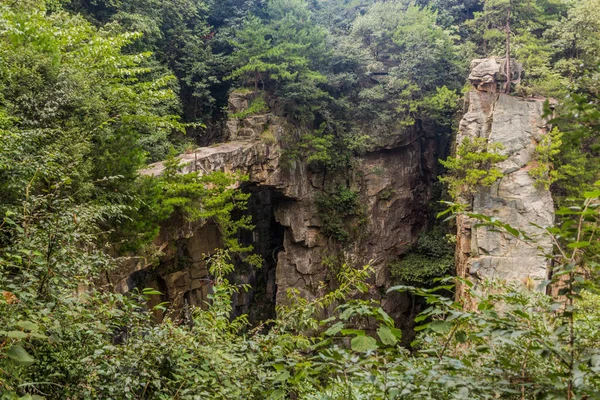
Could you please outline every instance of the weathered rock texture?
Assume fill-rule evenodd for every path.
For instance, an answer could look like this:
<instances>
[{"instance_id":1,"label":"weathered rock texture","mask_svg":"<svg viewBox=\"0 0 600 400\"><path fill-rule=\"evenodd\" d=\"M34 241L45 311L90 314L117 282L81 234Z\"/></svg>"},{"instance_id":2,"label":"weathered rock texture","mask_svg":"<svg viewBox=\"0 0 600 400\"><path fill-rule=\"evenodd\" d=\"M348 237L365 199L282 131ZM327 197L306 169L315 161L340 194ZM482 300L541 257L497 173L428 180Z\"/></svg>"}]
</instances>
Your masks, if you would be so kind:
<instances>
[{"instance_id":1,"label":"weathered rock texture","mask_svg":"<svg viewBox=\"0 0 600 400\"><path fill-rule=\"evenodd\" d=\"M382 134L373 150L359 159L349 179L351 188L360 192L360 201L364 208L364 222L359 228L357 238L351 245L342 246L323 235L315 203L316 196L336 188L337 184L321 173L315 173L301 160L283 160L281 143L291 128L280 118L268 113L227 122L230 142L202 148L180 157L185 172L207 173L211 171L242 172L251 177L247 189L264 199L249 207L258 228L245 238L245 242L254 246L272 266L261 271L251 270L241 271L235 278L239 283L262 284L262 290L237 299L236 307L241 312L252 310L258 295L272 303L286 301L288 289L295 288L308 299L321 294L335 284L336 272L322 262L334 254L357 266L370 263L376 270L371 297L381 298L390 282L387 269L388 262L402 254L412 246L424 224L423 212L429 202L430 184L435 176L437 141L415 128L412 132ZM219 243L219 236L201 224L191 226L180 221L166 224L156 244L166 249L158 267L131 263L114 281L124 291L140 284L139 275L149 276L152 284L168 294L165 299L176 305L200 303L207 290L208 275L202 256ZM399 300L400 294L384 299L385 308L397 316L411 311L411 303ZM247 108L253 94L234 94L230 100L230 112L238 112ZM155 163L141 173L148 175L160 175L164 169L163 163Z\"/></svg>"},{"instance_id":2,"label":"weathered rock texture","mask_svg":"<svg viewBox=\"0 0 600 400\"><path fill-rule=\"evenodd\" d=\"M356 161L351 173L343 177L345 185L358 192L363 210L362 223L356 226L352 243L343 246L324 235L315 199L324 193L335 191L339 183L336 178L312 171L304 162L283 157L283 144L294 128L287 125L284 119L269 113L228 120L226 127L229 142L202 148L179 157L184 166L183 173L221 171L246 173L251 179L243 188L252 194L248 210L256 227L254 231L241 234L240 239L244 244L252 244L267 263L261 270L240 264L231 279L236 283L250 283L255 290L241 294L234 299L236 313L249 313L252 320L271 317L276 303L285 302L288 289L297 289L303 297L311 298L322 294L336 284L336 265L341 260L356 266L371 264L376 271L369 296L381 300L384 307L398 322L411 321L414 306L405 294L382 295L390 284L388 264L411 248L426 223L424 213L430 199L431 185L436 175L436 161L444 144L434 127L416 127L412 130L395 132L378 126L364 127L375 144L369 152ZM534 236L541 232L530 224L552 225L553 205L549 192L536 187L527 170L542 134L547 134L547 124L542 120L542 102L520 100L497 92L503 80L503 60L475 60L470 78L476 89L467 94L466 113L461 123L457 143L468 137L483 137L503 144L508 158L501 166L505 176L491 187L480 191L472 200L472 211L494 216ZM119 291L151 286L161 290L174 309L183 314L187 305L202 305L211 288L204 255L212 252L221 245L220 232L210 222L193 224L174 220L165 224L156 243L163 253L158 262L135 259L125 260L123 268L107 278ZM546 277L547 263L536 246L530 246L510 237L475 225L474 221L460 217L458 223L457 267L459 275L476 280L491 278L517 281ZM239 114L248 107L256 93L236 93L230 99L230 112ZM160 175L165 167L158 162L141 172L147 175ZM544 250L550 250L551 244L542 238L537 244ZM521 71L515 64L513 80L521 77Z\"/></svg>"},{"instance_id":3,"label":"weathered rock texture","mask_svg":"<svg viewBox=\"0 0 600 400\"><path fill-rule=\"evenodd\" d=\"M509 282L525 282L531 279L546 279L548 271L548 261L543 254L552 251L550 239L542 234L543 230L532 224L543 227L552 226L554 211L553 201L549 191L536 186L528 171L534 159L535 149L542 136L548 134L549 127L543 117L543 101L531 101L496 93L495 72L501 61L495 60L477 60L470 78L476 87L466 95L466 112L461 122L456 141L458 146L467 136L485 138L491 143L501 143L503 147L502 153L509 157L498 166L505 176L488 188L481 188L471 199L472 212L495 217L537 239L536 243L528 244L505 233L496 232L489 228L476 226L476 222L463 216L458 219L457 269L459 276L468 277L476 282L485 279L498 279ZM484 76L483 85L473 76Z\"/></svg>"},{"instance_id":4,"label":"weathered rock texture","mask_svg":"<svg viewBox=\"0 0 600 400\"><path fill-rule=\"evenodd\" d=\"M500 92L504 87L507 80L506 65L505 59L495 58L487 58L485 59L476 59L472 61L470 66L471 72L468 78L470 82L477 90L495 93ZM510 60L511 72L511 83L519 83L523 77L524 73L522 66L513 59Z\"/></svg>"}]
</instances>

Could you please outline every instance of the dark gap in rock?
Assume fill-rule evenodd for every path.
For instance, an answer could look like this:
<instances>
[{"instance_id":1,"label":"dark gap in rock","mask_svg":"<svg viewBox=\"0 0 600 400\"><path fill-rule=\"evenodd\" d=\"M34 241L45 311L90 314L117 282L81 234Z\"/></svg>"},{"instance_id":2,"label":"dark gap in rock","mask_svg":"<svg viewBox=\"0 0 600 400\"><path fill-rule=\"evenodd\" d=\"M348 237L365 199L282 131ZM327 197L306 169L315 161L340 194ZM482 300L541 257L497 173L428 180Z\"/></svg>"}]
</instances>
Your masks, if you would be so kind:
<instances>
[{"instance_id":1,"label":"dark gap in rock","mask_svg":"<svg viewBox=\"0 0 600 400\"><path fill-rule=\"evenodd\" d=\"M235 260L236 268L230 279L234 284L247 284L251 286L248 292L241 291L233 297L233 308L232 317L247 314L249 321L253 325L275 317L276 295L277 291L276 280L277 254L283 250L284 228L275 219L275 205L284 197L271 187L248 185L242 189L251 195L248 204L246 215L251 215L254 229L250 231L244 231L239 234L239 241L244 245L253 245L253 253L261 256L263 260L263 266L259 268L245 262L239 257Z\"/></svg>"}]
</instances>

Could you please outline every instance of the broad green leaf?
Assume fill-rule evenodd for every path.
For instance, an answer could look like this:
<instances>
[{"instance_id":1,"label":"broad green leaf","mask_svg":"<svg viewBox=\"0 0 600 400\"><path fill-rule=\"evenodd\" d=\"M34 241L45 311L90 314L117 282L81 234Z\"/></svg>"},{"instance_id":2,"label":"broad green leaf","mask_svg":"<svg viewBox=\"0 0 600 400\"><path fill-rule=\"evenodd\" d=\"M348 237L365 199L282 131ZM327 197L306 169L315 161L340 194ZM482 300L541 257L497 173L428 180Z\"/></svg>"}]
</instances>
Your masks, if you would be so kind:
<instances>
[{"instance_id":1,"label":"broad green leaf","mask_svg":"<svg viewBox=\"0 0 600 400\"><path fill-rule=\"evenodd\" d=\"M341 332L344 335L352 335L363 336L365 335L365 331L364 330L350 329L342 329Z\"/></svg>"},{"instance_id":2,"label":"broad green leaf","mask_svg":"<svg viewBox=\"0 0 600 400\"><path fill-rule=\"evenodd\" d=\"M367 336L358 336L353 338L351 342L351 346L352 350L359 352L366 352L378 349L375 339L371 337Z\"/></svg>"},{"instance_id":3,"label":"broad green leaf","mask_svg":"<svg viewBox=\"0 0 600 400\"><path fill-rule=\"evenodd\" d=\"M397 328L391 327L389 328L392 333L397 339L401 339L402 337L402 330Z\"/></svg>"},{"instance_id":4,"label":"broad green leaf","mask_svg":"<svg viewBox=\"0 0 600 400\"><path fill-rule=\"evenodd\" d=\"M147 295L162 295L162 293L152 288L146 288L142 290L142 294Z\"/></svg>"},{"instance_id":5,"label":"broad green leaf","mask_svg":"<svg viewBox=\"0 0 600 400\"><path fill-rule=\"evenodd\" d=\"M16 323L16 326L21 328L27 331L37 331L39 330L39 326L36 324L29 321L20 321Z\"/></svg>"},{"instance_id":6,"label":"broad green leaf","mask_svg":"<svg viewBox=\"0 0 600 400\"><path fill-rule=\"evenodd\" d=\"M273 368L277 371L280 372L284 370L285 370L285 366L284 364L276 363L278 364L273 364Z\"/></svg>"},{"instance_id":7,"label":"broad green leaf","mask_svg":"<svg viewBox=\"0 0 600 400\"><path fill-rule=\"evenodd\" d=\"M281 382L287 381L287 378L288 380L290 376L290 372L287 370L283 370L275 379L276 381Z\"/></svg>"},{"instance_id":8,"label":"broad green leaf","mask_svg":"<svg viewBox=\"0 0 600 400\"><path fill-rule=\"evenodd\" d=\"M596 198L600 197L600 190L593 190L595 191L585 192L584 191L584 196L589 199L592 198Z\"/></svg>"},{"instance_id":9,"label":"broad green leaf","mask_svg":"<svg viewBox=\"0 0 600 400\"><path fill-rule=\"evenodd\" d=\"M29 336L30 338L41 339L48 339L48 336L43 334L37 333L33 332L35 333L30 333Z\"/></svg>"},{"instance_id":10,"label":"broad green leaf","mask_svg":"<svg viewBox=\"0 0 600 400\"><path fill-rule=\"evenodd\" d=\"M446 332L450 329L450 325L448 322L444 321L433 321L427 325L427 327L437 333L442 333Z\"/></svg>"},{"instance_id":11,"label":"broad green leaf","mask_svg":"<svg viewBox=\"0 0 600 400\"><path fill-rule=\"evenodd\" d=\"M23 366L28 366L32 365L35 361L28 353L24 348L19 345L14 345L6 352L7 356L17 364Z\"/></svg>"},{"instance_id":12,"label":"broad green leaf","mask_svg":"<svg viewBox=\"0 0 600 400\"><path fill-rule=\"evenodd\" d=\"M377 331L377 333L382 343L386 345L391 346L395 345L397 343L397 339L393 332L391 331L389 327L385 326L381 326Z\"/></svg>"},{"instance_id":13,"label":"broad green leaf","mask_svg":"<svg viewBox=\"0 0 600 400\"><path fill-rule=\"evenodd\" d=\"M385 323L391 326L395 323L394 322L392 318L380 307L376 309L378 313L382 318Z\"/></svg>"},{"instance_id":14,"label":"broad green leaf","mask_svg":"<svg viewBox=\"0 0 600 400\"><path fill-rule=\"evenodd\" d=\"M344 325L342 322L338 322L325 331L324 334L327 336L331 336L335 335L341 331L343 329Z\"/></svg>"},{"instance_id":15,"label":"broad green leaf","mask_svg":"<svg viewBox=\"0 0 600 400\"><path fill-rule=\"evenodd\" d=\"M567 246L568 248L575 249L588 247L590 244L590 242L580 241L582 242L577 242L569 243Z\"/></svg>"},{"instance_id":16,"label":"broad green leaf","mask_svg":"<svg viewBox=\"0 0 600 400\"><path fill-rule=\"evenodd\" d=\"M29 335L29 334L25 332L21 331L10 331L8 332L7 333L7 337L11 338L20 339L24 339L30 336Z\"/></svg>"},{"instance_id":17,"label":"broad green leaf","mask_svg":"<svg viewBox=\"0 0 600 400\"><path fill-rule=\"evenodd\" d=\"M286 394L286 392L282 389L278 389L274 391L269 398L269 399L276 400L284 399Z\"/></svg>"},{"instance_id":18,"label":"broad green leaf","mask_svg":"<svg viewBox=\"0 0 600 400\"><path fill-rule=\"evenodd\" d=\"M466 343L467 339L467 335L466 332L462 331L457 331L455 335L457 342L462 343Z\"/></svg>"},{"instance_id":19,"label":"broad green leaf","mask_svg":"<svg viewBox=\"0 0 600 400\"><path fill-rule=\"evenodd\" d=\"M388 289L386 293L389 293L395 291L403 292L406 291L413 291L415 288L413 286L399 285L398 286L394 286Z\"/></svg>"}]
</instances>

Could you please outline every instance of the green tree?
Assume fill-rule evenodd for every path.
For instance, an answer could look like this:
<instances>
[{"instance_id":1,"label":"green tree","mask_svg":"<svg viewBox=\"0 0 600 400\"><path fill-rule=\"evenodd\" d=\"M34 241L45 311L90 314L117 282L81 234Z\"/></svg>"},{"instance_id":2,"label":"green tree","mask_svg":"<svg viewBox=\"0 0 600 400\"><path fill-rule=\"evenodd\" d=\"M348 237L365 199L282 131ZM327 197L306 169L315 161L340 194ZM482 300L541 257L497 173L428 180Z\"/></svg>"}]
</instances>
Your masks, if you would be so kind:
<instances>
[{"instance_id":1,"label":"green tree","mask_svg":"<svg viewBox=\"0 0 600 400\"><path fill-rule=\"evenodd\" d=\"M579 2L575 2L564 17L552 22L549 29L543 34L550 42L555 52L554 56L555 68L558 72L567 77L573 82L588 71L594 70L599 61L597 49L600 44L600 24L599 20L600 14L600 2L596 0L584 0Z\"/></svg>"},{"instance_id":2,"label":"green tree","mask_svg":"<svg viewBox=\"0 0 600 400\"><path fill-rule=\"evenodd\" d=\"M459 60L453 37L450 33L437 24L437 13L429 7L421 8L410 4L402 14L393 33L393 42L398 48L398 58L397 76L409 80L417 85L421 91L431 92L444 85L451 86L455 82L459 81L460 71Z\"/></svg>"},{"instance_id":3,"label":"green tree","mask_svg":"<svg viewBox=\"0 0 600 400\"><path fill-rule=\"evenodd\" d=\"M499 48L503 48L503 53L505 60L505 70L506 80L504 92L510 93L513 74L510 61L512 56L511 46L515 25L519 27L525 26L532 23L539 14L541 10L535 0L483 0L483 10L475 14L474 19L469 23L473 26L478 26L483 28L483 52L486 56L490 51L498 51ZM503 46L499 46L497 42L502 38Z\"/></svg>"},{"instance_id":4,"label":"green tree","mask_svg":"<svg viewBox=\"0 0 600 400\"><path fill-rule=\"evenodd\" d=\"M222 108L227 102L226 92L230 86L221 79L229 73L230 65L221 53L230 49L215 27L210 24L209 17L214 16L212 23L223 25L222 6L213 1L195 0L176 1L140 0L125 0L115 1L107 0L89 1L73 0L68 3L69 9L83 14L94 23L112 27L123 32L138 32L143 35L127 46L126 52L153 53L145 62L154 74L171 73L178 78L171 83L171 87L179 96L182 108L176 111L181 114L185 122L191 123L187 128L188 137L171 138L176 143L192 138L202 142L200 135L206 131L206 126L221 116ZM234 7L232 17L237 15ZM245 8L245 4L238 7Z\"/></svg>"},{"instance_id":5,"label":"green tree","mask_svg":"<svg viewBox=\"0 0 600 400\"><path fill-rule=\"evenodd\" d=\"M401 1L376 3L354 22L352 34L364 46L369 49L374 60L370 61L368 67L371 77L376 77L377 84L364 84L358 97L359 109L365 108L365 114L381 115L381 119L389 124L399 125L405 129L413 126L417 120L453 112L458 104L450 100L453 96L451 92L455 92L461 87L464 65L458 54L454 35L437 24L437 14L431 7L421 7Z\"/></svg>"},{"instance_id":6,"label":"green tree","mask_svg":"<svg viewBox=\"0 0 600 400\"><path fill-rule=\"evenodd\" d=\"M62 12L47 14L43 6L26 6L19 9L3 6L0 10L1 34L0 65L0 107L5 118L1 134L0 168L1 204L8 205L22 197L25 187L31 195L51 189L53 184L68 179L75 196L118 197L135 178L137 171L147 158L161 158L168 152L170 134L182 128L176 116L170 113L177 105L175 96L168 86L173 76L166 75L146 80L148 70L139 65L147 58L146 54L124 55L121 50L139 36L135 34L120 34L108 29L97 29L79 17Z\"/></svg>"},{"instance_id":7,"label":"green tree","mask_svg":"<svg viewBox=\"0 0 600 400\"><path fill-rule=\"evenodd\" d=\"M236 67L230 75L231 79L240 79L243 84L252 83L256 89L261 88L280 97L280 105L287 113L305 114L318 107L318 102L327 95L317 86L326 80L319 70L319 65L326 55L325 43L326 31L321 27L314 24L307 2L303 0L270 0L267 4L262 17L251 15L247 18L242 29L237 32L232 42L235 50L231 57L232 61Z\"/></svg>"},{"instance_id":8,"label":"green tree","mask_svg":"<svg viewBox=\"0 0 600 400\"><path fill-rule=\"evenodd\" d=\"M438 22L446 28L455 28L467 20L472 18L475 11L476 12L481 11L481 1L477 0L420 0L416 3L423 6L429 6L438 11Z\"/></svg>"}]
</instances>

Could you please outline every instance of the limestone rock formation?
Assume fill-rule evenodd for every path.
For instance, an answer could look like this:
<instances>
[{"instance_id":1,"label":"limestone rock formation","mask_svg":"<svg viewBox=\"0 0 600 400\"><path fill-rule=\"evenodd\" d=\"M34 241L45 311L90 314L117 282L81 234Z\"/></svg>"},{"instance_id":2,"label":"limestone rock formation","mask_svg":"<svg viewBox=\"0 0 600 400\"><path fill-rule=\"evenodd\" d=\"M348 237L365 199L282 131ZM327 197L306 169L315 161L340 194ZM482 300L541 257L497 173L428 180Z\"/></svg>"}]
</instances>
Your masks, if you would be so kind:
<instances>
[{"instance_id":1,"label":"limestone rock formation","mask_svg":"<svg viewBox=\"0 0 600 400\"><path fill-rule=\"evenodd\" d=\"M359 159L350 178L352 189L358 191L365 216L355 242L345 246L336 245L324 235L315 202L318 195L335 189L338 185L322 173L314 172L301 160L282 160L282 140L291 128L280 118L267 113L229 121L227 127L231 141L209 147L204 147L180 156L184 173L194 172L207 173L211 171L242 172L251 178L245 188L262 200L250 205L249 210L257 228L244 239L262 254L268 265L263 271L241 271L236 275L237 282L263 286L260 296L271 297L270 303L286 301L288 289L293 288L308 298L323 294L336 279L336 273L324 264L325 258L331 256L333 249L351 264L358 266L370 263L376 270L371 297L380 298L390 284L387 268L389 261L404 253L414 244L423 225L423 212L430 199L429 181L433 180L436 156L436 141L416 131L403 134L382 134L374 149ZM141 276L152 277L151 284L167 294L165 299L179 306L184 303L199 305L208 288L198 283L210 279L201 255L217 244L220 238L209 238L215 234L202 224L191 226L181 221L166 223L156 245L166 249L158 267L130 261L112 281L124 291L140 284ZM239 113L249 106L253 94L234 94L230 100L230 113ZM392 314L399 315L411 307L391 297L383 302ZM254 309L254 292L238 298L236 306L241 313ZM164 169L163 163L155 163L141 173L148 175L160 175Z\"/></svg>"},{"instance_id":2,"label":"limestone rock formation","mask_svg":"<svg viewBox=\"0 0 600 400\"><path fill-rule=\"evenodd\" d=\"M507 82L506 65L506 59L494 58L476 59L472 61L470 66L471 72L468 78L470 82L477 90L495 93L500 92L501 87ZM513 59L510 60L511 72L511 83L518 82L523 78L524 72L522 66Z\"/></svg>"},{"instance_id":3,"label":"limestone rock formation","mask_svg":"<svg viewBox=\"0 0 600 400\"><path fill-rule=\"evenodd\" d=\"M325 193L335 192L339 182L321 172L311 170L302 159L284 159L285 139L293 129L281 118L269 113L244 115L257 93L233 93L230 99L230 113L239 117L228 121L226 130L230 141L181 155L183 173L221 171L246 173L251 179L242 189L252 193L248 209L256 226L255 231L242 234L241 242L253 245L267 264L260 270L242 265L231 278L235 283L248 283L256 289L236 296L234 307L237 313L249 313L252 320L272 316L275 304L287 301L287 289L296 289L307 299L320 295L335 285L336 272L326 260L337 257L355 266L370 264L376 271L369 296L381 300L385 309L399 321L413 319L408 315L415 311L409 301L400 294L382 295L391 283L388 264L412 247L424 227L423 212L429 202L441 140L433 135L435 128L420 126L408 131L397 132L374 126L365 128L375 142L371 150L358 159L344 183L358 194L363 213L352 241L342 245L325 235L316 200ZM476 194L472 200L473 211L497 217L531 235L540 234L530 223L543 226L552 224L553 206L549 191L536 188L528 170L536 145L549 128L542 118L542 102L516 99L496 92L503 79L502 60L475 60L470 78L476 88L467 95L467 110L461 123L457 141L467 137L483 137L503 144L508 158L501 166L505 176L491 187ZM150 286L160 289L174 308L185 311L186 304L201 305L210 291L210 279L203 256L221 245L218 229L209 223L190 224L184 221L168 221L163 227L156 244L164 252L158 263L135 259L125 260L122 268L107 279L121 291ZM458 272L475 280L490 278L518 281L531 277L542 278L546 276L547 263L537 248L488 229L475 226L474 221L460 217L457 252ZM164 169L163 163L156 163L141 172L147 175L160 175ZM544 250L550 250L551 244L543 238L538 244ZM516 78L522 73L515 64Z\"/></svg>"},{"instance_id":4,"label":"limestone rock formation","mask_svg":"<svg viewBox=\"0 0 600 400\"><path fill-rule=\"evenodd\" d=\"M474 61L470 79L476 87L466 95L466 112L461 122L456 142L461 143L464 138L485 138L491 143L501 143L503 147L502 153L509 157L498 166L505 176L488 188L482 188L470 199L473 212L494 217L526 233L538 241L534 244L528 244L507 234L498 232L486 227L476 226L476 221L463 217L458 218L457 272L461 276L468 277L476 282L485 279L498 279L510 282L524 282L530 279L547 279L548 261L543 254L552 251L552 244L549 238L543 235L543 230L535 226L547 227L553 224L554 206L550 191L535 186L535 181L528 173L535 154L535 149L541 138L549 132L548 124L543 118L543 102L539 100L527 100L496 93L498 59Z\"/></svg>"}]
</instances>

